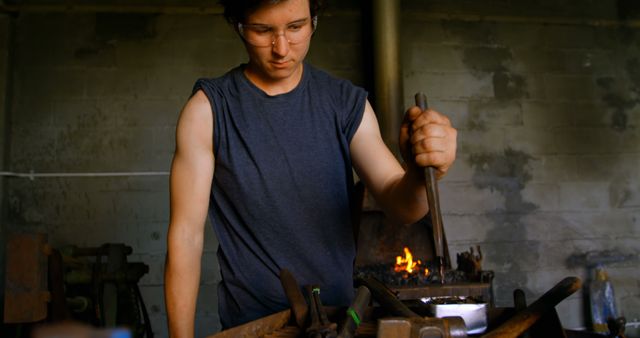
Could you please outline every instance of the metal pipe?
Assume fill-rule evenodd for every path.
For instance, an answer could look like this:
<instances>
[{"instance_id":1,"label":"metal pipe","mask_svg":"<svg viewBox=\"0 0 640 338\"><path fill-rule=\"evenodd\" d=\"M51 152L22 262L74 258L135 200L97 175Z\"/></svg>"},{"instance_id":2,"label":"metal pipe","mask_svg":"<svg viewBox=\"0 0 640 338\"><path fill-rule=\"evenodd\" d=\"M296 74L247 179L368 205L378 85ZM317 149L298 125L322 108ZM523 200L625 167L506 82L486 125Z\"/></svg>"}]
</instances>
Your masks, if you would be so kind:
<instances>
[{"instance_id":1,"label":"metal pipe","mask_svg":"<svg viewBox=\"0 0 640 338\"><path fill-rule=\"evenodd\" d=\"M372 11L373 32L374 90L375 96L374 109L379 120L383 141L398 155L397 135L404 107L402 101L403 94L402 81L402 74L399 57L399 32L400 0L374 0Z\"/></svg>"}]
</instances>

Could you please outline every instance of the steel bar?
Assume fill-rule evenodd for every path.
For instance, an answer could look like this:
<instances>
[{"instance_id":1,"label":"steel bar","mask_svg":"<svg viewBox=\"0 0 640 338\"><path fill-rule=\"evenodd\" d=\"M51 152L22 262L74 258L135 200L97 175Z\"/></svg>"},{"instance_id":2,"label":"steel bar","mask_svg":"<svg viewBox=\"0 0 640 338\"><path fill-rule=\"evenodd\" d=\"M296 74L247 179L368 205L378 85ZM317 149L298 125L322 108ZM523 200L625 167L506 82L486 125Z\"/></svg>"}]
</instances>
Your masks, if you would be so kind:
<instances>
[{"instance_id":1,"label":"steel bar","mask_svg":"<svg viewBox=\"0 0 640 338\"><path fill-rule=\"evenodd\" d=\"M440 279L441 283L444 283L445 258L443 233L444 235L443 225L439 201L439 194L436 176L434 167L430 166L424 169L425 183L427 194L429 210L432 225L435 249L435 253L437 257ZM415 101L417 106L424 111L424 110L428 109L426 95L422 93L415 93Z\"/></svg>"}]
</instances>

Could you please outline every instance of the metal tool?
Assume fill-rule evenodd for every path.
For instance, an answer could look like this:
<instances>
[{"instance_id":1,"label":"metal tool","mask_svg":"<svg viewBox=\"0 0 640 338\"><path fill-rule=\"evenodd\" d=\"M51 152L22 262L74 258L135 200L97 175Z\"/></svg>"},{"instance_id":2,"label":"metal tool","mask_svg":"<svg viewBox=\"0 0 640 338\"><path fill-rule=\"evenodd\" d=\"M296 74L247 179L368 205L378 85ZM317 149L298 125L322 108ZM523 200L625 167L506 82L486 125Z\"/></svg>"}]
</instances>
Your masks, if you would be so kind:
<instances>
[{"instance_id":1,"label":"metal tool","mask_svg":"<svg viewBox=\"0 0 640 338\"><path fill-rule=\"evenodd\" d=\"M477 334L484 333L488 326L488 314L487 303L471 303L463 301L461 297L450 296L448 297L431 297L431 303L427 302L430 314L437 318L456 317L461 317L464 321L467 334Z\"/></svg>"},{"instance_id":2,"label":"metal tool","mask_svg":"<svg viewBox=\"0 0 640 338\"><path fill-rule=\"evenodd\" d=\"M329 321L320 299L320 288L314 285L305 287L309 300L309 305L311 320L311 324L307 329L307 337L312 338L337 338L337 324Z\"/></svg>"},{"instance_id":3,"label":"metal tool","mask_svg":"<svg viewBox=\"0 0 640 338\"><path fill-rule=\"evenodd\" d=\"M280 272L280 280L291 307L292 312L295 318L296 323L299 328L303 328L305 324L308 314L308 306L301 291L299 286L291 272L286 269L282 269Z\"/></svg>"},{"instance_id":4,"label":"metal tool","mask_svg":"<svg viewBox=\"0 0 640 338\"><path fill-rule=\"evenodd\" d=\"M363 285L358 287L355 298L351 305L347 310L346 320L337 338L352 338L361 322L363 317L365 308L367 307L370 301L371 297L371 293L366 286Z\"/></svg>"},{"instance_id":5,"label":"metal tool","mask_svg":"<svg viewBox=\"0 0 640 338\"><path fill-rule=\"evenodd\" d=\"M434 239L435 251L438 261L438 265L440 280L444 285L445 254L444 251L444 233L439 201L439 195L437 181L434 167L429 166L424 169L425 183L427 194ZM415 101L417 106L423 111L428 109L427 99L425 94L419 92L415 94Z\"/></svg>"}]
</instances>

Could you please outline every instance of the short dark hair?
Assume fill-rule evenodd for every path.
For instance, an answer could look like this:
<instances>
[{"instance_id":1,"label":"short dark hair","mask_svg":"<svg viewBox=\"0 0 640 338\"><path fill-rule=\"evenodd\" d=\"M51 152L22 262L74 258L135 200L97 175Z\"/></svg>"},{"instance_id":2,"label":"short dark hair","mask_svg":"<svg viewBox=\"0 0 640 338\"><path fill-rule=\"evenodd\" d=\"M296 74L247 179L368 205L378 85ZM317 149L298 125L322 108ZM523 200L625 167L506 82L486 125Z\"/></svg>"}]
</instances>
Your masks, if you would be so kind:
<instances>
[{"instance_id":1,"label":"short dark hair","mask_svg":"<svg viewBox=\"0 0 640 338\"><path fill-rule=\"evenodd\" d=\"M257 10L261 6L265 4L276 4L282 1L288 1L286 0L219 0L219 4L225 9L223 14L225 18L230 24L235 25L239 23L243 23L248 15ZM318 15L318 14L325 4L325 0L308 0L309 2L311 18Z\"/></svg>"}]
</instances>

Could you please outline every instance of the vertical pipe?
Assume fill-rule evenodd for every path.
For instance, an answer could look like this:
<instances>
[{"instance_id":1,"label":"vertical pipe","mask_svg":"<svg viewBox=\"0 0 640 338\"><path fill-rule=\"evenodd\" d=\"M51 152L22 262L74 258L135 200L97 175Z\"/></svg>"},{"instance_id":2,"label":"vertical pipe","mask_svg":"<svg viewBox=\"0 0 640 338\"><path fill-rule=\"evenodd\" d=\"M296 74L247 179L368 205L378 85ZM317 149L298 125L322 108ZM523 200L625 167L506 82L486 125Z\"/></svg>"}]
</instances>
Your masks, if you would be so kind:
<instances>
[{"instance_id":1,"label":"vertical pipe","mask_svg":"<svg viewBox=\"0 0 640 338\"><path fill-rule=\"evenodd\" d=\"M401 77L402 75L399 58L399 30L400 0L374 0L372 13L373 31L374 87L374 106L380 125L383 139L394 153L399 154L397 140L402 114L404 110L402 101L403 93Z\"/></svg>"}]
</instances>

